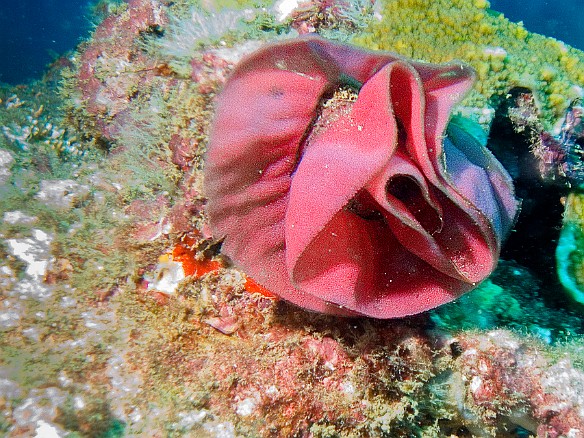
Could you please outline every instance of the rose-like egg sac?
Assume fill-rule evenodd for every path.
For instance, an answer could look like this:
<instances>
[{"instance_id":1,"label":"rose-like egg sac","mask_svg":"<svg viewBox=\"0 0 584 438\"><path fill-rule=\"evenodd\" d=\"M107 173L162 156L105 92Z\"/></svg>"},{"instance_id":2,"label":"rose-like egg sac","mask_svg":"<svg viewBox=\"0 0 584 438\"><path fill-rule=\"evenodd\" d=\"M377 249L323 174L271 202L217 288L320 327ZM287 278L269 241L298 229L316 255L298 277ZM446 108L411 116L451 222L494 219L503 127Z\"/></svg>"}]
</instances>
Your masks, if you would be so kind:
<instances>
[{"instance_id":1,"label":"rose-like egg sac","mask_svg":"<svg viewBox=\"0 0 584 438\"><path fill-rule=\"evenodd\" d=\"M450 301L473 288L491 273L498 260L502 240L512 227L518 208L510 177L474 132L473 122L458 119L449 123L452 109L474 83L474 70L459 62L438 65L415 62L387 52L371 52L325 40L315 35L265 46L238 64L217 100L216 114L206 157L205 188L208 199L207 210L214 237L224 239L222 251L257 282L279 296L306 309L341 315L364 315L380 318L395 318L422 312Z\"/></svg>"}]
</instances>

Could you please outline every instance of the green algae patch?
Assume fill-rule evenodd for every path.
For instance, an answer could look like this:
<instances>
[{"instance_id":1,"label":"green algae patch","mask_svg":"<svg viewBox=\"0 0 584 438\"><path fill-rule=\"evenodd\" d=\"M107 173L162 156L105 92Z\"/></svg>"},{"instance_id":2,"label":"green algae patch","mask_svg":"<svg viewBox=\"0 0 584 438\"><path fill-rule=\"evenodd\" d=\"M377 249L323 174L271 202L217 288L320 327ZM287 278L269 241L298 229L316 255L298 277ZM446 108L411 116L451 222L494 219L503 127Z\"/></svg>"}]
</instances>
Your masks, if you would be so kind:
<instances>
[{"instance_id":1,"label":"green algae patch","mask_svg":"<svg viewBox=\"0 0 584 438\"><path fill-rule=\"evenodd\" d=\"M573 192L566 197L565 205L566 207L563 220L564 224L558 243L556 251L556 258L558 278L569 296L578 304L584 306L584 194L580 192Z\"/></svg>"},{"instance_id":2,"label":"green algae patch","mask_svg":"<svg viewBox=\"0 0 584 438\"><path fill-rule=\"evenodd\" d=\"M567 45L560 41L527 31L521 23L513 23L501 14L489 9L489 3L483 0L444 0L429 2L422 0L384 0L381 4L381 20L372 22L368 29L354 38L353 42L370 49L393 51L412 58L430 62L446 62L456 59L462 60L474 67L478 76L474 92L467 97L463 104L479 107L487 106L491 100L503 98L513 87L526 87L533 91L542 111L544 123L547 129L561 116L572 101L580 97L582 92L580 88L584 83L584 53Z\"/></svg>"},{"instance_id":3,"label":"green algae patch","mask_svg":"<svg viewBox=\"0 0 584 438\"><path fill-rule=\"evenodd\" d=\"M452 333L459 333L469 331L485 331L503 328L514 332L521 336L533 338L550 345L579 338L581 330L581 318L578 313L569 309L558 309L547 307L543 299L545 292L540 281L535 275L525 268L512 261L501 260L497 268L490 278L473 290L454 301L431 311L430 316L437 330Z\"/></svg>"}]
</instances>

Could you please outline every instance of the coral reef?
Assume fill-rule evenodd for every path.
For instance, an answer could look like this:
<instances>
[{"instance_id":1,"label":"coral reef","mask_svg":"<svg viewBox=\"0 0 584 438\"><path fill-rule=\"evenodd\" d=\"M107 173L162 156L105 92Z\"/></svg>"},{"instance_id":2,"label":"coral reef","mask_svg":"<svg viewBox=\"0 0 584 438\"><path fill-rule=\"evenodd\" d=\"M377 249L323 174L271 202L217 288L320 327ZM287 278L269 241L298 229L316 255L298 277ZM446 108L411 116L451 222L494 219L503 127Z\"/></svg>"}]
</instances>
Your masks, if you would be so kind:
<instances>
[{"instance_id":1,"label":"coral reef","mask_svg":"<svg viewBox=\"0 0 584 438\"><path fill-rule=\"evenodd\" d=\"M150 32L154 32L167 21L162 4L157 1L131 0L124 9L106 17L100 24L79 54L79 69L71 79L70 88L74 109L90 116L79 120L91 120L91 124L83 125L84 130L109 140L121 132L123 123L127 116L131 100L139 97L144 87L148 90L153 86L153 77L164 74L164 68L143 54L139 44L144 35Z\"/></svg>"},{"instance_id":2,"label":"coral reef","mask_svg":"<svg viewBox=\"0 0 584 438\"><path fill-rule=\"evenodd\" d=\"M227 35L198 33L196 17L223 13L212 2L132 0L125 4L100 3L103 19L77 52L57 61L42 81L0 90L0 435L15 437L41 436L354 437L472 437L581 436L584 351L582 319L560 303L545 300L546 286L534 271L507 260L477 290L435 311L399 320L346 319L313 314L279 301L224 257L206 222L202 172L215 99L236 62L261 44L312 29L344 41L352 39L371 49L390 49L424 61L443 62L455 57L471 63L479 73L478 85L459 110L487 126L491 117L509 118L494 111L513 86L530 88L537 110L528 129L559 136L564 125L563 145L577 146L580 132L565 117L578 107L582 54L556 41L532 34L490 10L486 1L443 0L431 3L414 0L393 0L353 3L370 16L357 17L347 1L296 1L286 15L276 16L274 7L226 12L239 18ZM581 288L581 196L575 191L567 197L560 267L568 279L563 284ZM188 25L194 23L187 50L171 51ZM230 2L229 6L254 6L248 0ZM561 180L560 165L547 171Z\"/></svg>"},{"instance_id":3,"label":"coral reef","mask_svg":"<svg viewBox=\"0 0 584 438\"><path fill-rule=\"evenodd\" d=\"M276 2L274 9L280 13L278 18L281 22L286 17L290 22L290 26L302 34L317 32L324 36L330 36L336 39L349 39L352 33L367 27L373 18L374 7L375 1L367 0L358 0L350 1L340 0L336 1L318 0L299 1L295 7L288 11L284 10L285 1Z\"/></svg>"},{"instance_id":4,"label":"coral reef","mask_svg":"<svg viewBox=\"0 0 584 438\"><path fill-rule=\"evenodd\" d=\"M569 358L553 361L541 356L540 352L532 345L520 342L508 333L501 331L494 331L479 335L463 335L452 340L450 346L454 346L458 356L455 367L456 371L449 378L463 380L464 394L456 393L452 395L454 402L459 404L460 413L467 418L466 427L476 436L500 436L517 425L542 437L559 437L578 436L584 429L584 419L580 411L583 402L582 393L584 382L584 373L574 368ZM451 382L450 389L456 388L458 384ZM473 417L479 421L473 425ZM507 417L504 421L501 416Z\"/></svg>"},{"instance_id":5,"label":"coral reef","mask_svg":"<svg viewBox=\"0 0 584 438\"><path fill-rule=\"evenodd\" d=\"M584 139L582 119L583 108L575 101L567 110L563 118L559 122L559 132L555 134L545 130L541 121L541 114L533 96L530 92L519 92L514 103L508 110L510 120L513 124L515 131L519 133L524 133L529 137L531 145L531 151L537 161L540 174L543 180L560 182L570 187L580 187L584 182L584 171L582 163L584 152L580 144Z\"/></svg>"},{"instance_id":6,"label":"coral reef","mask_svg":"<svg viewBox=\"0 0 584 438\"><path fill-rule=\"evenodd\" d=\"M475 68L478 74L476 89L477 93L469 95L465 104L479 108L496 107L497 101L504 99L508 91L515 87L526 87L534 92L542 113L542 121L547 131L562 116L573 100L582 96L581 85L584 81L584 57L582 53L557 40L528 32L520 23L509 22L503 15L489 9L489 1L445 0L433 2L429 5L425 1L407 0L389 0L381 3L381 20L373 22L362 34L355 37L354 41L371 49L392 50L412 58L433 62L445 62L455 58L465 61Z\"/></svg>"},{"instance_id":7,"label":"coral reef","mask_svg":"<svg viewBox=\"0 0 584 438\"><path fill-rule=\"evenodd\" d=\"M562 230L559 236L555 253L556 259L556 269L559 280L572 299L577 303L584 304L584 298L582 294L582 236L584 212L582 208L582 192L584 177L582 164L583 156L582 145L584 141L582 121L582 108L577 100L567 109L563 118L559 120L553 132L546 131L541 122L539 109L532 94L526 91L519 91L507 111L514 130L527 138L533 162L538 168L540 181L556 188L556 199L561 195L560 199L565 208L562 223Z\"/></svg>"}]
</instances>

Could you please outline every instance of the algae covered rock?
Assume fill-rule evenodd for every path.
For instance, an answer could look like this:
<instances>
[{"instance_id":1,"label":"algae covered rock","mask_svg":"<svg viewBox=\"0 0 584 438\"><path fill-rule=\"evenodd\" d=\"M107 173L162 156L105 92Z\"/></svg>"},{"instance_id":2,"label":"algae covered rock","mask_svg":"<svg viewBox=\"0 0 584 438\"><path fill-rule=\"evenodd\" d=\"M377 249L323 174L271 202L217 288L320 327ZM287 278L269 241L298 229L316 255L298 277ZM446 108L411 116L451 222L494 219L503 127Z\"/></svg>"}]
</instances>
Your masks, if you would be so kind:
<instances>
[{"instance_id":1,"label":"algae covered rock","mask_svg":"<svg viewBox=\"0 0 584 438\"><path fill-rule=\"evenodd\" d=\"M388 50L426 62L464 61L475 68L480 79L467 99L453 111L499 131L479 138L506 151L521 147L534 156L532 132L563 145L561 126L580 96L584 80L583 53L556 40L531 33L491 9L485 0L370 0L259 1L131 0L126 3L101 2L95 32L52 74L62 77L58 90L54 80L0 89L0 409L0 434L18 437L46 433L76 436L332 437L551 436L567 435L584 424L581 411L584 361L581 317L568 310L560 292L541 280L541 272L506 259L475 292L430 314L387 321L317 315L281 302L232 264L209 233L202 174L216 98L237 61L263 44L309 32L373 50ZM577 300L583 301L584 265L583 196L574 182L536 176L535 191L546 189L557 203L565 196L564 226L557 253L559 278ZM533 97L529 107L520 108L515 126L501 104L515 99L517 86ZM547 240L558 223L545 225L538 236ZM520 250L528 255L543 242L536 239ZM44 294L33 293L31 277ZM220 23L211 33L204 25ZM560 175L561 163L551 173Z\"/></svg>"}]
</instances>

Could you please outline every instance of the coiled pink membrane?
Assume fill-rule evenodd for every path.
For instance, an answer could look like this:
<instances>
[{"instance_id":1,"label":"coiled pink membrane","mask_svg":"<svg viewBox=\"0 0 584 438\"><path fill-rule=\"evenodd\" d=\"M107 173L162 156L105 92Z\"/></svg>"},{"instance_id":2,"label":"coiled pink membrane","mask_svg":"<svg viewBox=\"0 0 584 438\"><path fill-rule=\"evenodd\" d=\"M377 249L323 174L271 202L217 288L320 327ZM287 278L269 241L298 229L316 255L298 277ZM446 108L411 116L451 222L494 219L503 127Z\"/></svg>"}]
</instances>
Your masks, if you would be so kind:
<instances>
[{"instance_id":1,"label":"coiled pink membrane","mask_svg":"<svg viewBox=\"0 0 584 438\"><path fill-rule=\"evenodd\" d=\"M511 228L518 209L510 177L488 150L460 124L452 123L446 132L452 108L474 83L474 71L468 66L456 62L440 65L413 62L388 52L371 52L325 40L315 35L265 46L238 64L217 100L216 114L206 158L205 187L208 200L207 211L215 238L224 238L223 252L256 281L284 299L310 310L341 315L364 315L380 318L393 318L419 313L455 299L485 279L496 266L503 238ZM322 108L322 102L343 87L354 87L358 98L332 109Z\"/></svg>"}]
</instances>

